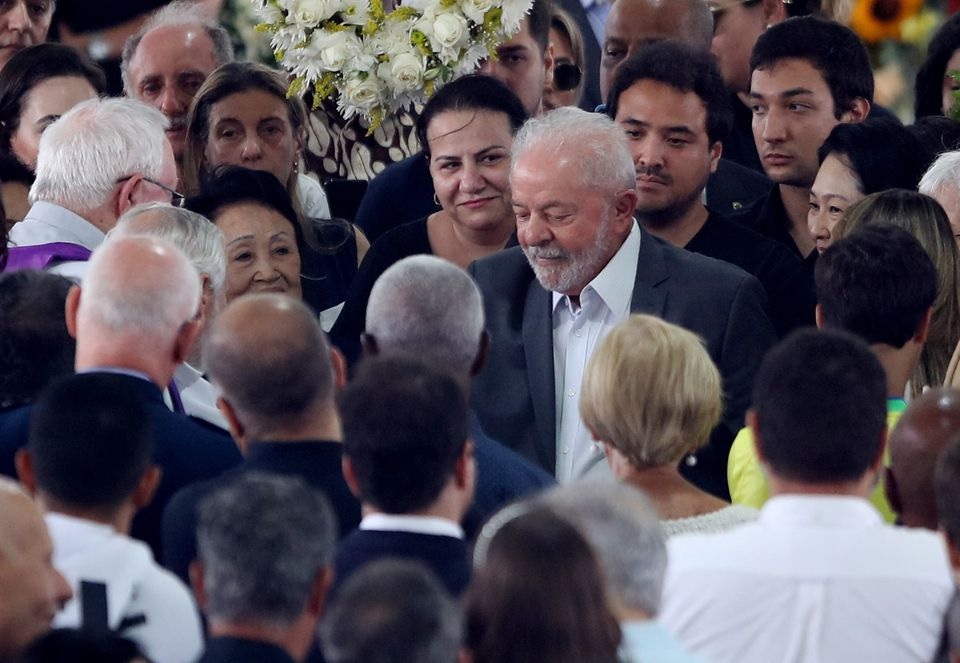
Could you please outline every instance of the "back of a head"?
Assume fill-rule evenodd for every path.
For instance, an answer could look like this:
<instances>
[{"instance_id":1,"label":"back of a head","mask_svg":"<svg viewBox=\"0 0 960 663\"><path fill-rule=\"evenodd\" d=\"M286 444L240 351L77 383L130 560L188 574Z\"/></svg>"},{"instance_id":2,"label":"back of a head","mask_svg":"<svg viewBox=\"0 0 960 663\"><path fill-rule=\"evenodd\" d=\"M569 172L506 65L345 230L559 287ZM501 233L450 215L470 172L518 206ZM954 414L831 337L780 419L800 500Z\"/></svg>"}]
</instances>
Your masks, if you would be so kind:
<instances>
[{"instance_id":1,"label":"back of a head","mask_svg":"<svg viewBox=\"0 0 960 663\"><path fill-rule=\"evenodd\" d=\"M934 481L938 519L940 526L947 534L950 544L955 548L960 548L960 435L956 435L938 457Z\"/></svg>"},{"instance_id":2,"label":"back of a head","mask_svg":"<svg viewBox=\"0 0 960 663\"><path fill-rule=\"evenodd\" d=\"M841 123L835 126L819 150L821 164L827 156L832 154L850 167L856 176L862 193L869 194L890 189L915 189L926 166L924 152L914 135L897 120L892 118L871 118L859 123Z\"/></svg>"},{"instance_id":3,"label":"back of a head","mask_svg":"<svg viewBox=\"0 0 960 663\"><path fill-rule=\"evenodd\" d=\"M211 379L231 405L259 425L268 427L299 422L300 418L309 415L318 403L332 402L335 381L329 346L316 318L302 302L280 294L258 294L241 297L230 303L213 322L207 334L203 348L205 365Z\"/></svg>"},{"instance_id":4,"label":"back of a head","mask_svg":"<svg viewBox=\"0 0 960 663\"><path fill-rule=\"evenodd\" d=\"M706 108L706 131L711 144L726 139L733 126L733 112L728 92L714 58L709 52L670 40L663 40L644 45L618 67L607 101L607 114L612 118L616 118L620 95L639 82L645 80L655 81L685 93L692 92L698 96Z\"/></svg>"},{"instance_id":5,"label":"back of a head","mask_svg":"<svg viewBox=\"0 0 960 663\"><path fill-rule=\"evenodd\" d=\"M105 204L115 190L118 180L138 173L148 178L162 179L165 155L170 149L165 133L169 121L159 111L138 101L126 98L95 99L80 103L47 128L40 139L35 181L30 191L30 202L46 201L77 211L93 210Z\"/></svg>"},{"instance_id":6,"label":"back of a head","mask_svg":"<svg viewBox=\"0 0 960 663\"><path fill-rule=\"evenodd\" d=\"M942 93L947 64L955 51L960 47L960 15L954 14L940 26L929 45L926 59L918 71L915 79L914 102L915 118L943 114L943 97Z\"/></svg>"},{"instance_id":7,"label":"back of a head","mask_svg":"<svg viewBox=\"0 0 960 663\"><path fill-rule=\"evenodd\" d=\"M200 302L200 282L198 274L187 258L173 245L161 240L145 237L119 237L106 242L93 253L83 285L78 314L78 338L83 342L85 334L95 329L99 337L106 333L118 339L122 338L147 350L157 341L172 342L184 324L196 316Z\"/></svg>"},{"instance_id":8,"label":"back of a head","mask_svg":"<svg viewBox=\"0 0 960 663\"><path fill-rule=\"evenodd\" d=\"M66 279L50 272L26 271L0 274L0 367L0 409L12 408L32 402L46 385L55 378L72 373L74 364L75 342L67 331L64 306L71 283Z\"/></svg>"},{"instance_id":9,"label":"back of a head","mask_svg":"<svg viewBox=\"0 0 960 663\"><path fill-rule=\"evenodd\" d=\"M874 79L867 52L858 36L847 27L834 22L812 16L789 19L769 28L758 39L750 58L750 70L769 69L776 66L781 60L794 59L803 60L819 71L830 89L834 104L834 114L838 118L851 109L855 100L861 97L872 104L874 91Z\"/></svg>"},{"instance_id":10,"label":"back of a head","mask_svg":"<svg viewBox=\"0 0 960 663\"><path fill-rule=\"evenodd\" d=\"M474 282L464 270L449 262L434 256L420 255L406 258L391 266L379 277L371 290L366 313L366 333L375 339L379 353L386 355L407 355L414 356L459 376L468 376L478 354L484 327L484 313L481 293Z\"/></svg>"},{"instance_id":11,"label":"back of a head","mask_svg":"<svg viewBox=\"0 0 960 663\"><path fill-rule=\"evenodd\" d=\"M815 267L816 292L825 327L842 330L856 335L869 344L882 344L901 349L921 329L927 314L937 295L938 276L933 263L921 244L907 230L885 223L874 223L862 226L833 244L819 258Z\"/></svg>"},{"instance_id":12,"label":"back of a head","mask_svg":"<svg viewBox=\"0 0 960 663\"><path fill-rule=\"evenodd\" d=\"M753 406L757 419L758 445L771 472L783 479L814 485L858 481L877 459L883 446L886 421L886 376L878 359L862 341L846 333L834 331L801 330L788 337L767 354L756 376L753 395Z\"/></svg>"},{"instance_id":13,"label":"back of a head","mask_svg":"<svg viewBox=\"0 0 960 663\"><path fill-rule=\"evenodd\" d=\"M575 527L548 509L536 508L524 512L503 524L493 533L483 559L475 560L478 565L466 597L466 644L476 663L581 663L585 661L600 663L616 661L619 627L608 605L600 564L588 543Z\"/></svg>"},{"instance_id":14,"label":"back of a head","mask_svg":"<svg viewBox=\"0 0 960 663\"><path fill-rule=\"evenodd\" d=\"M597 556L602 567L610 600L615 604L634 610L640 610L653 618L659 611L663 584L667 563L666 539L658 514L650 501L643 493L623 483L582 483L577 485L557 488L538 498L536 503L550 509L557 515L571 522L589 543Z\"/></svg>"},{"instance_id":15,"label":"back of a head","mask_svg":"<svg viewBox=\"0 0 960 663\"><path fill-rule=\"evenodd\" d=\"M118 507L131 495L150 464L154 445L152 420L146 405L137 394L130 391L128 382L120 376L101 373L88 373L68 377L50 386L37 401L32 412L28 446L39 491L61 508L67 507L98 512L108 512Z\"/></svg>"},{"instance_id":16,"label":"back of a head","mask_svg":"<svg viewBox=\"0 0 960 663\"><path fill-rule=\"evenodd\" d=\"M682 457L699 449L709 438L710 432L720 419L723 410L721 377L701 339L691 332L652 316L633 315L615 328L602 340L588 362L581 390L580 410L585 424L602 441L611 445L637 467L661 466L678 462Z\"/></svg>"},{"instance_id":17,"label":"back of a head","mask_svg":"<svg viewBox=\"0 0 960 663\"><path fill-rule=\"evenodd\" d=\"M213 625L236 623L266 625L281 628L290 627L305 610L318 573L332 564L336 540L335 517L325 496L299 478L278 476L259 472L250 472L233 479L202 500L198 508L197 542L199 560L202 564L207 617Z\"/></svg>"},{"instance_id":18,"label":"back of a head","mask_svg":"<svg viewBox=\"0 0 960 663\"><path fill-rule=\"evenodd\" d=\"M190 210L165 203L155 202L133 207L120 217L115 228L110 232L110 236L133 236L137 235L154 237L171 243L184 253L201 276L207 276L213 292L219 292L225 280L226 264L222 232L207 218Z\"/></svg>"},{"instance_id":19,"label":"back of a head","mask_svg":"<svg viewBox=\"0 0 960 663\"><path fill-rule=\"evenodd\" d=\"M928 167L942 154L960 149L960 121L939 115L932 115L919 118L911 125L907 127L921 145ZM921 192L929 194L930 192L920 188Z\"/></svg>"},{"instance_id":20,"label":"back of a head","mask_svg":"<svg viewBox=\"0 0 960 663\"><path fill-rule=\"evenodd\" d=\"M338 397L344 432L344 454L350 459L360 490L360 500L388 513L412 513L428 507L437 499L453 473L468 436L467 407L465 397L458 381L449 374L413 358L400 356L365 359L356 375Z\"/></svg>"},{"instance_id":21,"label":"back of a head","mask_svg":"<svg viewBox=\"0 0 960 663\"><path fill-rule=\"evenodd\" d=\"M554 155L557 159L576 163L584 185L613 193L635 188L636 171L623 131L610 118L598 113L588 112L572 107L560 107L546 114L528 120L515 137L511 152L512 166L529 151L544 150Z\"/></svg>"},{"instance_id":22,"label":"back of a head","mask_svg":"<svg viewBox=\"0 0 960 663\"><path fill-rule=\"evenodd\" d=\"M369 563L346 580L322 623L321 634L325 659L330 663L452 663L457 660L462 634L462 624L459 608L432 573L420 563L410 560L386 559Z\"/></svg>"}]
</instances>

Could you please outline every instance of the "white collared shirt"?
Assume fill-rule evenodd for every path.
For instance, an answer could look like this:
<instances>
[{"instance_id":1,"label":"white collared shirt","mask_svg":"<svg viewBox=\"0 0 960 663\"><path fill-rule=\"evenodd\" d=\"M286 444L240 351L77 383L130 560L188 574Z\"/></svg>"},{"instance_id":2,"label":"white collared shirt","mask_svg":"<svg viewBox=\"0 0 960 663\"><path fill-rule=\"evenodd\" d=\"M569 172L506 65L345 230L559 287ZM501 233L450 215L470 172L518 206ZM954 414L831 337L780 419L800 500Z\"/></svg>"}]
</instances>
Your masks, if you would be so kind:
<instances>
[{"instance_id":1,"label":"white collared shirt","mask_svg":"<svg viewBox=\"0 0 960 663\"><path fill-rule=\"evenodd\" d=\"M99 247L105 239L105 234L98 228L72 211L52 203L41 201L33 204L23 220L14 224L10 231L9 240L10 246L31 246L56 242L65 242L80 245L92 251ZM48 271L64 276L78 282L81 281L86 272L87 265L86 261L65 261L52 266Z\"/></svg>"},{"instance_id":2,"label":"white collared shirt","mask_svg":"<svg viewBox=\"0 0 960 663\"><path fill-rule=\"evenodd\" d=\"M465 536L463 530L459 524L445 518L424 516L378 513L365 515L359 526L359 530L389 531L406 532L439 536L447 536L463 540Z\"/></svg>"},{"instance_id":3,"label":"white collared shirt","mask_svg":"<svg viewBox=\"0 0 960 663\"><path fill-rule=\"evenodd\" d=\"M716 662L761 663L847 663L851 661L882 661L886 663L932 660L940 639L943 617L954 589L944 541L932 531L887 526L867 500L856 497L817 495L787 495L775 497L766 502L757 521L716 535L679 535L668 540L669 561L659 621L691 652Z\"/></svg>"},{"instance_id":4,"label":"white collared shirt","mask_svg":"<svg viewBox=\"0 0 960 663\"><path fill-rule=\"evenodd\" d=\"M205 379L199 370L184 362L177 366L173 379L179 392L185 413L203 420L224 430L229 430L226 420L216 405L220 393L210 382ZM165 401L170 400L169 391L165 391Z\"/></svg>"},{"instance_id":5,"label":"white collared shirt","mask_svg":"<svg viewBox=\"0 0 960 663\"><path fill-rule=\"evenodd\" d=\"M612 477L599 446L594 443L579 414L580 389L587 363L598 343L613 327L629 318L641 236L635 221L630 233L617 252L598 275L584 288L579 297L580 306L577 310L567 296L553 292L553 337L557 443L556 458L556 477L561 483L583 478Z\"/></svg>"}]
</instances>

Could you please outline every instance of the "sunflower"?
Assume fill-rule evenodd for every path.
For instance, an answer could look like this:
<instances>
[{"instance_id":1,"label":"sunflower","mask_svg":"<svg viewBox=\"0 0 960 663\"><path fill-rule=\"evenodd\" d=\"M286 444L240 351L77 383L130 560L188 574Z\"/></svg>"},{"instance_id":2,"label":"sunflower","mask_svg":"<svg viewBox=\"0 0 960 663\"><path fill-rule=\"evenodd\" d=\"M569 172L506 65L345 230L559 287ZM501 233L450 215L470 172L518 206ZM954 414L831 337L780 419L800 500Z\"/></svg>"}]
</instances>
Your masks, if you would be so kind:
<instances>
[{"instance_id":1,"label":"sunflower","mask_svg":"<svg viewBox=\"0 0 960 663\"><path fill-rule=\"evenodd\" d=\"M852 12L850 25L863 41L871 44L880 42L886 39L899 39L901 34L901 21L918 13L923 5L923 0L857 0Z\"/></svg>"}]
</instances>

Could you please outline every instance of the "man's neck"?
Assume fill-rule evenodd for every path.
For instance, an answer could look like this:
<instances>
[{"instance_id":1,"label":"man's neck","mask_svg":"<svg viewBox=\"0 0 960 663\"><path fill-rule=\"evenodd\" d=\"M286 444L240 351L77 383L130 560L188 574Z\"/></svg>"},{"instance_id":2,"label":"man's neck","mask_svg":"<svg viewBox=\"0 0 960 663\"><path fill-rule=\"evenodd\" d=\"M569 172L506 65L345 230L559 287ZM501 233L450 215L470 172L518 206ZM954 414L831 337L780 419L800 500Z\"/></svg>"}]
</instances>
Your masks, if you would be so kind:
<instances>
[{"instance_id":1,"label":"man's neck","mask_svg":"<svg viewBox=\"0 0 960 663\"><path fill-rule=\"evenodd\" d=\"M250 438L254 444L261 441L270 442L290 442L331 441L340 442L342 438L342 429L339 417L331 405L327 408L322 410L300 422L286 426L279 426L254 430L250 428Z\"/></svg>"},{"instance_id":2,"label":"man's neck","mask_svg":"<svg viewBox=\"0 0 960 663\"><path fill-rule=\"evenodd\" d=\"M709 217L709 212L703 204L697 201L685 211L669 219L658 217L654 214L637 212L636 217L643 228L651 234L675 246L684 247L703 228Z\"/></svg>"},{"instance_id":3,"label":"man's neck","mask_svg":"<svg viewBox=\"0 0 960 663\"><path fill-rule=\"evenodd\" d=\"M787 214L788 228L789 233L801 254L805 257L811 254L815 249L815 243L810 233L807 221L807 215L809 208L809 187L798 187L784 184L780 184L779 189L782 201Z\"/></svg>"},{"instance_id":4,"label":"man's neck","mask_svg":"<svg viewBox=\"0 0 960 663\"><path fill-rule=\"evenodd\" d=\"M903 398L906 392L906 386L915 371L922 347L909 340L902 348L896 348L883 344L872 344L871 349L884 369L887 383L887 395L891 398Z\"/></svg>"},{"instance_id":5,"label":"man's neck","mask_svg":"<svg viewBox=\"0 0 960 663\"><path fill-rule=\"evenodd\" d=\"M812 496L833 496L856 497L864 499L868 499L876 482L876 476L874 472L868 472L858 480L845 482L817 483L811 483L782 478L776 475L772 471L768 471L768 483L771 496L791 495Z\"/></svg>"}]
</instances>

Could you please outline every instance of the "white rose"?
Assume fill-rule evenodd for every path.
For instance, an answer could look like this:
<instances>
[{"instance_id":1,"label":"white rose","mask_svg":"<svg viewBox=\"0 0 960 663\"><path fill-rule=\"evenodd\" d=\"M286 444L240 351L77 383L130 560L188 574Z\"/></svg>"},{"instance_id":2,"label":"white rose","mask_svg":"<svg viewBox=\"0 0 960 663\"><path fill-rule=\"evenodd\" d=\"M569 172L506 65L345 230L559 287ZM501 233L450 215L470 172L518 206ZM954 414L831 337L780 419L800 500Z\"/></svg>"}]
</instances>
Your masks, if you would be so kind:
<instances>
[{"instance_id":1,"label":"white rose","mask_svg":"<svg viewBox=\"0 0 960 663\"><path fill-rule=\"evenodd\" d=\"M461 45L469 35L466 19L458 13L448 12L437 15L433 22L431 40L434 44L435 50L452 49Z\"/></svg>"},{"instance_id":2,"label":"white rose","mask_svg":"<svg viewBox=\"0 0 960 663\"><path fill-rule=\"evenodd\" d=\"M362 79L355 77L348 80L345 84L342 91L342 98L344 102L362 112L367 112L380 103L380 91L376 83L372 78Z\"/></svg>"},{"instance_id":3,"label":"white rose","mask_svg":"<svg viewBox=\"0 0 960 663\"><path fill-rule=\"evenodd\" d=\"M386 82L397 93L416 90L423 86L424 66L422 58L413 53L407 52L394 56L389 62L381 63L378 68L378 76Z\"/></svg>"},{"instance_id":4,"label":"white rose","mask_svg":"<svg viewBox=\"0 0 960 663\"><path fill-rule=\"evenodd\" d=\"M326 34L317 46L319 50L319 59L322 67L328 71L341 71L346 63L360 50L361 44L359 39L352 33L348 31L340 31Z\"/></svg>"},{"instance_id":5,"label":"white rose","mask_svg":"<svg viewBox=\"0 0 960 663\"><path fill-rule=\"evenodd\" d=\"M493 6L493 0L461 0L461 5L464 13L473 23L482 24L484 16Z\"/></svg>"},{"instance_id":6,"label":"white rose","mask_svg":"<svg viewBox=\"0 0 960 663\"><path fill-rule=\"evenodd\" d=\"M317 26L321 22L330 18L338 9L338 3L327 0L297 0L290 13L290 17L300 26L306 28L312 28Z\"/></svg>"}]
</instances>

